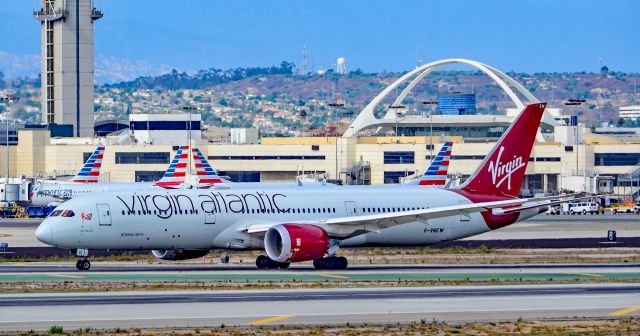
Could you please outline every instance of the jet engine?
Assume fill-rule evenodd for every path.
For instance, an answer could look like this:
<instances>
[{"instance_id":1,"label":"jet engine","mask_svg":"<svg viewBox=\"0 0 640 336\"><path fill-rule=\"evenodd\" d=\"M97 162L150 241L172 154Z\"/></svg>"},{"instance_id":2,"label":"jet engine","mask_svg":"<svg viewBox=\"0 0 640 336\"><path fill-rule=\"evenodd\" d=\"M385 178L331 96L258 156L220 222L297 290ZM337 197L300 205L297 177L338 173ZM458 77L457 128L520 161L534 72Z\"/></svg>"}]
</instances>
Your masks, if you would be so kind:
<instances>
[{"instance_id":1,"label":"jet engine","mask_svg":"<svg viewBox=\"0 0 640 336\"><path fill-rule=\"evenodd\" d=\"M164 260L184 260L198 258L206 255L210 251L206 250L152 250L153 256L159 259Z\"/></svg>"},{"instance_id":2,"label":"jet engine","mask_svg":"<svg viewBox=\"0 0 640 336\"><path fill-rule=\"evenodd\" d=\"M269 258L279 263L300 262L322 258L327 252L330 240L326 231L319 227L313 225L301 224L278 224L268 229L265 235L264 242L266 252Z\"/></svg>"}]
</instances>

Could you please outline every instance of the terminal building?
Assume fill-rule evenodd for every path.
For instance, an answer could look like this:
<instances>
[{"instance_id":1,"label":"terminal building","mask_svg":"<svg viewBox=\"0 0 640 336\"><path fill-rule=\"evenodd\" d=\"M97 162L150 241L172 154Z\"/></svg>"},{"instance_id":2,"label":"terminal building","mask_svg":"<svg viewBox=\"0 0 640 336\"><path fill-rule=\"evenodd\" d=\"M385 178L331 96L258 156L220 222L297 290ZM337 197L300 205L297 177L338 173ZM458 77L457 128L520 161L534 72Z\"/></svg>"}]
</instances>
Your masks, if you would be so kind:
<instances>
[{"instance_id":1,"label":"terminal building","mask_svg":"<svg viewBox=\"0 0 640 336\"><path fill-rule=\"evenodd\" d=\"M450 95L439 95L437 98L437 114L442 115L473 115L477 114L476 109L476 98L475 94L463 94L458 92Z\"/></svg>"},{"instance_id":2,"label":"terminal building","mask_svg":"<svg viewBox=\"0 0 640 336\"><path fill-rule=\"evenodd\" d=\"M228 141L207 138L199 114L132 114L128 121L111 121L98 123L95 128L93 119L92 62L86 63L85 56L92 58L92 22L103 15L93 8L90 0L43 0L42 10L33 14L42 21L43 39L43 121L48 124L72 125L74 137L58 137L51 128L19 128L11 137L9 146L0 146L0 157L7 158L8 165L0 165L0 175L63 179L74 174L97 145L106 145L102 166L101 181L119 182L155 180L162 176L178 146L189 143L200 148L220 174L238 182L291 182L298 175L308 173L325 173L333 180L348 184L387 184L405 181L421 174L444 141L454 141L449 171L450 177L459 182L470 176L525 104L539 101L521 85L502 72L485 64L465 59L446 59L422 65L410 71L380 92L359 114L341 137L259 138L257 130L230 130ZM610 134L592 134L581 125L567 124L559 109L548 108L543 117L521 191L523 195L564 191L612 192L628 195L637 194L640 177L640 141L629 139L622 141ZM496 82L515 105L511 112L498 115L477 115L475 105L475 96L458 94L438 97L438 113L414 115L388 109L382 118L376 118L374 111L385 106L391 93L401 91L390 106L400 106L416 84L437 68L452 63L464 64L477 68Z\"/></svg>"}]
</instances>

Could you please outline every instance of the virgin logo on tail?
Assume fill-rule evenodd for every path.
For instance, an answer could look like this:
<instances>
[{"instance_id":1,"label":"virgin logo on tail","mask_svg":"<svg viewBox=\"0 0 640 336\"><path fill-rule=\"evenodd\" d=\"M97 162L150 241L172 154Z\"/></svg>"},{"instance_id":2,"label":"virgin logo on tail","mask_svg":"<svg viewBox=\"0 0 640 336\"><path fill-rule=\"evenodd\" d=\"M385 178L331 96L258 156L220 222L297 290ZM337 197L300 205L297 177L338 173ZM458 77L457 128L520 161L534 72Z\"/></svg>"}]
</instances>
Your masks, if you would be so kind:
<instances>
[{"instance_id":1,"label":"virgin logo on tail","mask_svg":"<svg viewBox=\"0 0 640 336\"><path fill-rule=\"evenodd\" d=\"M506 179L507 183L507 189L511 191L511 177L513 173L522 168L526 166L523 161L522 156L516 157L516 156L510 161L505 163L501 161L501 157L504 150L504 146L501 146L495 161L489 163L488 170L491 174L493 183L496 188L500 186Z\"/></svg>"}]
</instances>

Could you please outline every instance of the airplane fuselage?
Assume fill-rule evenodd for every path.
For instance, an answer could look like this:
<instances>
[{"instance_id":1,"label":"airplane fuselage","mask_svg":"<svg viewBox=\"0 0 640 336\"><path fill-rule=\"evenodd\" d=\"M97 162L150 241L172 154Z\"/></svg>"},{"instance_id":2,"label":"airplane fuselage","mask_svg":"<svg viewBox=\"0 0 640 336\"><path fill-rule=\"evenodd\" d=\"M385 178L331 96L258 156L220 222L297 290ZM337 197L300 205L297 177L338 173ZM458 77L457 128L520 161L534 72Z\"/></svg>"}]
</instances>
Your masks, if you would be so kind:
<instances>
[{"instance_id":1,"label":"airplane fuselage","mask_svg":"<svg viewBox=\"0 0 640 336\"><path fill-rule=\"evenodd\" d=\"M117 183L85 183L63 182L43 182L36 185L32 191L31 204L35 206L46 206L53 203L61 203L69 199L90 194L116 191L137 190L152 187L153 183L147 182Z\"/></svg>"},{"instance_id":2,"label":"airplane fuselage","mask_svg":"<svg viewBox=\"0 0 640 336\"><path fill-rule=\"evenodd\" d=\"M444 189L415 186L362 186L315 186L268 188L165 190L142 190L126 192L100 193L92 196L66 202L57 209L74 211L74 218L50 217L46 220L54 230L56 246L68 248L105 249L205 249L219 248L240 249L263 249L263 242L261 238L245 232L245 228L254 224L311 223L320 222L330 218L391 213L452 205L469 204L470 200L458 193ZM491 230L482 214L478 212L409 223L368 233L343 240L339 246L355 246L367 244L388 245L428 245L475 235ZM536 209L521 213L512 220L522 220L539 213Z\"/></svg>"}]
</instances>

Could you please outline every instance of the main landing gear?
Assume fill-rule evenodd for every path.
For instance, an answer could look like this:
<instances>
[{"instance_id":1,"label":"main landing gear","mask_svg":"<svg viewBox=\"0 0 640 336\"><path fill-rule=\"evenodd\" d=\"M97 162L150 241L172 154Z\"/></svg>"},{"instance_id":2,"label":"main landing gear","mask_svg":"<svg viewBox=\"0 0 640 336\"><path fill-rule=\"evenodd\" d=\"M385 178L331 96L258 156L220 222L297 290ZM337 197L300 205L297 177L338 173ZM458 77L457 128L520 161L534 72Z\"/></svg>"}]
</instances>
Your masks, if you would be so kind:
<instances>
[{"instance_id":1,"label":"main landing gear","mask_svg":"<svg viewBox=\"0 0 640 336\"><path fill-rule=\"evenodd\" d=\"M260 269L271 269L280 268L285 269L289 267L291 263L283 263L275 261L264 255L261 255L257 257L256 262L256 266Z\"/></svg>"},{"instance_id":2,"label":"main landing gear","mask_svg":"<svg viewBox=\"0 0 640 336\"><path fill-rule=\"evenodd\" d=\"M316 270L330 269L334 269L339 270L346 269L348 265L348 260L344 257L329 256L324 258L317 259L313 261L313 265Z\"/></svg>"},{"instance_id":3,"label":"main landing gear","mask_svg":"<svg viewBox=\"0 0 640 336\"><path fill-rule=\"evenodd\" d=\"M76 268L81 271L86 271L90 269L91 265L91 264L87 258L89 253L88 249L76 249L75 253L77 257L81 257L83 259L79 259L76 263Z\"/></svg>"}]
</instances>

